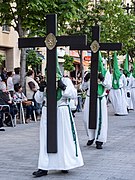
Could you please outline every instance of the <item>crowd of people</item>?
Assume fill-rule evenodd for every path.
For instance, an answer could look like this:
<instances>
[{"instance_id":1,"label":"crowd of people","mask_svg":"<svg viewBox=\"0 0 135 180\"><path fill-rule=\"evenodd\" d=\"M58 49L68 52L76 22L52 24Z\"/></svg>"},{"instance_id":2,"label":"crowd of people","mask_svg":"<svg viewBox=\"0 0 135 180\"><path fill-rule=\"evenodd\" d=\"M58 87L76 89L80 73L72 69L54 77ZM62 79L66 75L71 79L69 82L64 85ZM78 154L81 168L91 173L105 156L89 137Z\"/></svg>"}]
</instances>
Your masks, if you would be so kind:
<instances>
[{"instance_id":1,"label":"crowd of people","mask_svg":"<svg viewBox=\"0 0 135 180\"><path fill-rule=\"evenodd\" d=\"M11 71L7 71L6 68L2 68L2 70L0 76L0 131L4 131L5 129L1 128L5 125L8 126L13 126L12 122L11 120L15 118L15 117L17 113L19 117L20 115L19 110L20 112L20 105L22 102L23 107L26 111L25 116L25 123L28 123L30 120L35 121L34 113L33 113L35 109L36 115L36 117L40 115L41 113L41 106L34 100L34 96L35 92L39 89L39 85L40 83L43 79L43 77L39 71L35 77L35 73L34 70L28 70L28 72L26 74L26 90L25 94L22 90L22 87L20 83L20 69L19 67L14 69L14 72ZM5 115L4 123L3 120L3 116L4 112L6 116Z\"/></svg>"}]
</instances>

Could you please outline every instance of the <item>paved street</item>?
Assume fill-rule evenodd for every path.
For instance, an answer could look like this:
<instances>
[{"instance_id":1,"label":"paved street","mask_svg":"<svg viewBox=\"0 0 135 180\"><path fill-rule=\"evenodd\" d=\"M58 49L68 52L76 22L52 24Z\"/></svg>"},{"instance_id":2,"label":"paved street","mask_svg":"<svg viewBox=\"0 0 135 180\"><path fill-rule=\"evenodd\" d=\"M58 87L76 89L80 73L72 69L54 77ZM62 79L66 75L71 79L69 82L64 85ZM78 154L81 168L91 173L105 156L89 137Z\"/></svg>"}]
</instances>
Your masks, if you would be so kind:
<instances>
[{"instance_id":1,"label":"paved street","mask_svg":"<svg viewBox=\"0 0 135 180\"><path fill-rule=\"evenodd\" d=\"M85 165L82 167L71 170L68 174L64 175L57 171L50 171L48 175L38 179L55 180L117 180L135 180L135 112L131 111L128 116L114 116L112 110L111 104L109 104L109 123L108 140L101 150L96 149L94 144L90 147L86 146L87 138L85 133L84 126L82 120L82 112L76 113L75 120L79 138L80 145ZM37 169L38 156L39 148L39 122L26 124L18 124L15 128L7 127L5 132L0 132L0 180L29 180L33 179L32 172Z\"/></svg>"}]
</instances>

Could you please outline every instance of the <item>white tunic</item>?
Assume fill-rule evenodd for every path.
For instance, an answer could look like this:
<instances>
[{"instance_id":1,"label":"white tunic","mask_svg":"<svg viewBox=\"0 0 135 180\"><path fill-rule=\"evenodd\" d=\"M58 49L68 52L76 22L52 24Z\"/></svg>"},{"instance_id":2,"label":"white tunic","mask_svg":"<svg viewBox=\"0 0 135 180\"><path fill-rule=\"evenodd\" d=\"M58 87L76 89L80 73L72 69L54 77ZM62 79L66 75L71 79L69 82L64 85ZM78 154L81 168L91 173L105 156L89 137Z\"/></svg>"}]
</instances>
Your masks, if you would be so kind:
<instances>
[{"instance_id":1,"label":"white tunic","mask_svg":"<svg viewBox=\"0 0 135 180\"><path fill-rule=\"evenodd\" d=\"M131 80L131 97L133 105L133 109L135 110L135 79L132 75Z\"/></svg>"},{"instance_id":2,"label":"white tunic","mask_svg":"<svg viewBox=\"0 0 135 180\"><path fill-rule=\"evenodd\" d=\"M131 75L125 79L127 79L126 93L127 101L128 105L128 109L131 110L133 109L133 105L131 97L132 81L132 75Z\"/></svg>"},{"instance_id":3,"label":"white tunic","mask_svg":"<svg viewBox=\"0 0 135 180\"><path fill-rule=\"evenodd\" d=\"M95 141L106 142L107 140L108 121L107 103L107 100L105 96L106 94L106 89L110 89L111 87L111 77L109 71L107 71L104 82L102 83L105 88L105 90L102 96L98 96L97 101L97 123L96 130L88 128L89 120L89 111L90 89L90 81L88 81L88 89L86 98L84 106L84 119L83 117L84 123L88 137L88 140L92 140L95 139ZM99 119L100 109L101 111L101 120ZM100 97L101 99L101 105L100 102ZM85 82L85 86L86 88L86 84ZM100 108L101 106L101 110Z\"/></svg>"},{"instance_id":4,"label":"white tunic","mask_svg":"<svg viewBox=\"0 0 135 180\"><path fill-rule=\"evenodd\" d=\"M113 89L112 87L109 93L109 98L112 104L115 114L122 115L126 115L128 114L127 110L128 106L125 94L125 89L127 81L126 82L125 76L126 75L122 74L119 80L119 89Z\"/></svg>"},{"instance_id":5,"label":"white tunic","mask_svg":"<svg viewBox=\"0 0 135 180\"><path fill-rule=\"evenodd\" d=\"M40 125L40 149L38 165L38 169L49 170L67 170L78 167L84 165L83 160L79 145L77 134L74 121L70 110L68 104L68 98L76 98L77 96L77 92L73 85L71 80L68 78L62 78L63 83L67 86L65 91L62 91L62 97L57 103L57 131L58 145L58 152L56 153L47 153L47 121L46 117L47 117L46 111L46 107L44 106L43 105L42 112L42 113ZM44 99L44 93L37 91L35 95L35 98L38 103L42 103ZM73 139L73 135L71 125L71 118L69 117L72 117L72 121L74 125L76 137L77 144L77 148L76 149L75 142Z\"/></svg>"}]
</instances>

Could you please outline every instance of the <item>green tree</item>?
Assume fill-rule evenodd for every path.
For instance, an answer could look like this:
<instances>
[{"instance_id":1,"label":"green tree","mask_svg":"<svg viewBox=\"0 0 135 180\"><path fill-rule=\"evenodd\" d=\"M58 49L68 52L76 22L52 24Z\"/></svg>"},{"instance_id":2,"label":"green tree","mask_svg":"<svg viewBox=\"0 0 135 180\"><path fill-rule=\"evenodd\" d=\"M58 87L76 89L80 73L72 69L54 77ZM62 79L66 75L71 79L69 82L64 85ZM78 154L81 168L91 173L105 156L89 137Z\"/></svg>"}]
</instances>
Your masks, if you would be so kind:
<instances>
[{"instance_id":1,"label":"green tree","mask_svg":"<svg viewBox=\"0 0 135 180\"><path fill-rule=\"evenodd\" d=\"M134 51L135 43L135 35L134 31L135 27L135 16L132 14L127 14L125 10L123 9L121 4L121 0L112 0L108 1L104 0L101 0L98 4L94 5L85 1L85 4L80 11L78 9L78 14L77 18L70 21L69 28L67 28L67 33L70 34L78 33L79 34L87 34L88 40L91 44L91 27L96 24L99 24L101 28L100 37L100 41L103 42L120 42L123 44L123 48L121 52L124 55L127 51L131 57L135 57L135 49Z\"/></svg>"},{"instance_id":2,"label":"green tree","mask_svg":"<svg viewBox=\"0 0 135 180\"><path fill-rule=\"evenodd\" d=\"M38 53L34 51L36 50L29 50L26 56L26 62L27 66L31 66L34 70L36 67L36 66L41 64L42 62L42 58L38 56L40 55L36 54Z\"/></svg>"},{"instance_id":3,"label":"green tree","mask_svg":"<svg viewBox=\"0 0 135 180\"><path fill-rule=\"evenodd\" d=\"M45 36L46 34L46 14L53 13L57 13L58 15L58 33L60 34L64 32L64 25L72 19L75 15L77 11L76 3L81 4L78 0L78 2L74 0L52 0L54 1L46 0L1 0L0 3L0 23L1 27L4 24L11 26L18 32L18 36L20 37L24 37L36 35ZM25 81L24 83L24 78L26 70L26 49L21 49L20 61L21 73L21 83L24 88Z\"/></svg>"},{"instance_id":4,"label":"green tree","mask_svg":"<svg viewBox=\"0 0 135 180\"><path fill-rule=\"evenodd\" d=\"M2 65L4 60L5 60L5 57L4 56L0 54L0 67Z\"/></svg>"},{"instance_id":5,"label":"green tree","mask_svg":"<svg viewBox=\"0 0 135 180\"><path fill-rule=\"evenodd\" d=\"M64 70L69 71L70 71L70 72L74 70L73 61L74 63L74 58L68 55L64 55L64 57L63 57L65 61L63 66L64 68Z\"/></svg>"}]
</instances>

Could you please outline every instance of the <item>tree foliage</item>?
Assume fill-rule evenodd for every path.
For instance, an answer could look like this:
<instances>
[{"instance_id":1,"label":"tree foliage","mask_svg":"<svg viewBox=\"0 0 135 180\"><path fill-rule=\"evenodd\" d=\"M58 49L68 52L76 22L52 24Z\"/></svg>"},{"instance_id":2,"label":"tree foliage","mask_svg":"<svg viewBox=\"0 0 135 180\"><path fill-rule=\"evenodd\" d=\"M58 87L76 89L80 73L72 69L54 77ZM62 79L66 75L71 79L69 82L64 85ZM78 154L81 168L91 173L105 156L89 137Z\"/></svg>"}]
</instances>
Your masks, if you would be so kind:
<instances>
[{"instance_id":1,"label":"tree foliage","mask_svg":"<svg viewBox=\"0 0 135 180\"><path fill-rule=\"evenodd\" d=\"M0 25L7 24L5 25L13 26L18 33L19 37L33 36L37 35L38 36L46 36L46 15L52 13L56 13L58 17L58 35L65 34L87 34L88 38L88 42L91 42L91 27L96 24L99 24L101 27L101 37L100 42L119 42L123 43L123 48L122 52L124 55L127 50L131 57L135 56L134 52L135 42L135 35L134 31L135 27L135 17L131 14L127 14L121 5L121 0L111 0L109 1L101 0L100 3L95 6L91 4L89 0L52 0L54 1L46 0L0 0ZM24 76L25 72L25 59L26 61L25 54L26 54L25 49L21 51L21 60L20 65L23 76ZM22 81L24 79L22 76Z\"/></svg>"},{"instance_id":2,"label":"tree foliage","mask_svg":"<svg viewBox=\"0 0 135 180\"><path fill-rule=\"evenodd\" d=\"M91 27L96 24L99 24L101 28L100 37L100 42L120 42L123 44L123 48L121 52L123 54L127 53L128 51L131 57L135 57L135 48L134 50L135 44L135 35L134 31L135 27L135 16L132 14L127 14L125 10L123 9L121 4L121 0L111 0L109 1L101 0L100 3L96 4L96 6L85 1L86 3L78 14L78 18L71 20L69 26L71 28L67 28L67 33L70 34L78 33L79 34L87 34L88 40L91 44L92 39L91 38Z\"/></svg>"},{"instance_id":3,"label":"tree foliage","mask_svg":"<svg viewBox=\"0 0 135 180\"><path fill-rule=\"evenodd\" d=\"M74 63L74 58L68 55L64 55L64 57L63 57L65 61L63 66L64 68L64 70L69 71L70 71L70 72L74 70L73 61Z\"/></svg>"},{"instance_id":4,"label":"tree foliage","mask_svg":"<svg viewBox=\"0 0 135 180\"><path fill-rule=\"evenodd\" d=\"M38 65L40 65L42 61L42 58L38 56L38 54L34 51L36 50L29 50L26 56L26 60L27 66L30 66L34 68L35 67Z\"/></svg>"},{"instance_id":5,"label":"tree foliage","mask_svg":"<svg viewBox=\"0 0 135 180\"><path fill-rule=\"evenodd\" d=\"M4 56L0 54L0 67L2 65L4 60L5 60L5 57Z\"/></svg>"}]
</instances>

